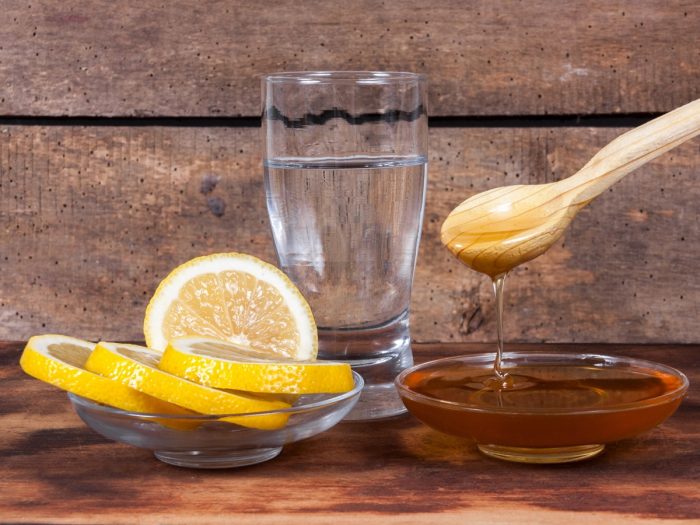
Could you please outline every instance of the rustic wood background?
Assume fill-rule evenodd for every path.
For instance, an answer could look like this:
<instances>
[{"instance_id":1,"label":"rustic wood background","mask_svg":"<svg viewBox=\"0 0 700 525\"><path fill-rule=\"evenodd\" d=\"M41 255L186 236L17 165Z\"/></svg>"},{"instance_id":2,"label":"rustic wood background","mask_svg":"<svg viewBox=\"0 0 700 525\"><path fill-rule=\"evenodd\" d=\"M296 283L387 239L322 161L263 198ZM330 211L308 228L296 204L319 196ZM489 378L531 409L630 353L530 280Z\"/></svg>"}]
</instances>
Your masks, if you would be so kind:
<instances>
[{"instance_id":1,"label":"rustic wood background","mask_svg":"<svg viewBox=\"0 0 700 525\"><path fill-rule=\"evenodd\" d=\"M264 201L259 144L259 75L275 70L334 69L404 69L427 73L430 79L431 143L428 204L414 290L412 330L417 341L492 341L495 335L490 283L460 265L438 244L439 225L450 209L472 193L502 184L551 181L570 175L614 136L656 115L700 96L700 3L693 1L469 1L325 2L322 9L315 2L173 1L3 1L0 17L0 339L20 340L39 332L61 332L89 338L140 339L143 309L159 280L175 265L202 253L236 249L274 260ZM700 342L700 280L696 273L700 251L700 139L694 140L638 171L582 212L566 236L550 253L516 271L508 284L507 338L516 342Z\"/></svg>"}]
</instances>

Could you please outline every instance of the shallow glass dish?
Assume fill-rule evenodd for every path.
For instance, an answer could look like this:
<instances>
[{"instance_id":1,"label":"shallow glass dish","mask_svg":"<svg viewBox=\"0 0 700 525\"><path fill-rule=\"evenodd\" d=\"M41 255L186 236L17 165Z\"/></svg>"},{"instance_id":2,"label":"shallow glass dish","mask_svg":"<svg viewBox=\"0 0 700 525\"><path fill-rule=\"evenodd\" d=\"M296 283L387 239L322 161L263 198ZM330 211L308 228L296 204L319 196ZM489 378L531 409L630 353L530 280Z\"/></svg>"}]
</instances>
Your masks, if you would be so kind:
<instances>
[{"instance_id":1,"label":"shallow glass dish","mask_svg":"<svg viewBox=\"0 0 700 525\"><path fill-rule=\"evenodd\" d=\"M441 359L415 366L402 372L396 379L395 383L403 402L411 413L427 425L445 433L473 439L481 452L489 456L512 461L532 463L556 463L583 460L602 452L606 444L635 436L653 428L673 414L687 392L689 383L685 375L673 368L646 360L590 354L548 353L523 353L514 352L504 354L504 370L515 378L511 391L500 391L489 386L495 354L478 354Z\"/></svg>"},{"instance_id":2,"label":"shallow glass dish","mask_svg":"<svg viewBox=\"0 0 700 525\"><path fill-rule=\"evenodd\" d=\"M73 394L67 394L79 417L91 428L109 439L154 451L154 455L163 462L182 467L201 468L227 468L244 466L267 461L277 456L282 450L283 445L311 437L332 427L344 418L358 401L364 384L360 375L353 371L354 389L341 394L325 395L300 395L292 407L273 411L250 414L204 415L186 415L178 416L129 412L102 405ZM282 414L289 417L284 427L274 430L263 430L221 421L222 418L234 417L241 421L261 416Z\"/></svg>"}]
</instances>

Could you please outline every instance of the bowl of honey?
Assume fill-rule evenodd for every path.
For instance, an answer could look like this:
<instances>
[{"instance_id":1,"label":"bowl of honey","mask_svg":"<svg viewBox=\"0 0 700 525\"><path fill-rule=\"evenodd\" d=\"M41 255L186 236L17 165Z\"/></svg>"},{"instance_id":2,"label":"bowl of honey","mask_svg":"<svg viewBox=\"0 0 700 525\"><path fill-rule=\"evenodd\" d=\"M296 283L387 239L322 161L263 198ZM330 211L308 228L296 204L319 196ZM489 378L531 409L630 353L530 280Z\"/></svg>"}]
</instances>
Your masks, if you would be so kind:
<instances>
[{"instance_id":1,"label":"bowl of honey","mask_svg":"<svg viewBox=\"0 0 700 525\"><path fill-rule=\"evenodd\" d=\"M441 432L474 440L479 450L488 456L510 461L530 463L559 463L583 460L601 453L606 444L633 437L654 428L673 414L686 394L689 384L687 377L676 369L646 360L593 354L545 352L505 352L502 357L503 376L494 375L494 353L476 354L434 360L405 370L395 379L398 392L409 411L425 424Z\"/></svg>"}]
</instances>

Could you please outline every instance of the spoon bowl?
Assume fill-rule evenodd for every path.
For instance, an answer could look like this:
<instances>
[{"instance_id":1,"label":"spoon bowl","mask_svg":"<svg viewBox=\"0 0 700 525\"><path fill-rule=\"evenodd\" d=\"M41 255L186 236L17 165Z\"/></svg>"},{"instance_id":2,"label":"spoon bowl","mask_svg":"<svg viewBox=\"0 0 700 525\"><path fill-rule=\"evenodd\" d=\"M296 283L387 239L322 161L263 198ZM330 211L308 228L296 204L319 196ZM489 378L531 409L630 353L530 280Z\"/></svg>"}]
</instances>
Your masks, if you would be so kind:
<instances>
[{"instance_id":1,"label":"spoon bowl","mask_svg":"<svg viewBox=\"0 0 700 525\"><path fill-rule=\"evenodd\" d=\"M508 271L513 267L541 255L561 236L576 214L584 205L572 205L570 193L559 193L556 183L534 185L518 185L497 188L474 196L466 200L453 210L443 224L441 232L442 243L457 257L468 266L493 278Z\"/></svg>"}]
</instances>

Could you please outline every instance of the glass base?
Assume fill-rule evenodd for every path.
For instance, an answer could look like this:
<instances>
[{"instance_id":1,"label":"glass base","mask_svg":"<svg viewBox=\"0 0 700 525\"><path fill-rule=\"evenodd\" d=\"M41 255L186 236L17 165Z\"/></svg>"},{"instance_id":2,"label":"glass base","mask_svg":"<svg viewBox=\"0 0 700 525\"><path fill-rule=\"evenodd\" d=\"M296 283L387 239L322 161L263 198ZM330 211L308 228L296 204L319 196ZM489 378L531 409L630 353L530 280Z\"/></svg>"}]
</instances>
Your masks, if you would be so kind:
<instances>
[{"instance_id":1,"label":"glass base","mask_svg":"<svg viewBox=\"0 0 700 525\"><path fill-rule=\"evenodd\" d=\"M358 421L382 419L398 416L407 412L406 408L399 397L392 381L389 383L372 385L364 388L361 396L354 408L344 419L344 421Z\"/></svg>"},{"instance_id":2,"label":"glass base","mask_svg":"<svg viewBox=\"0 0 700 525\"><path fill-rule=\"evenodd\" d=\"M605 444L599 444L551 448L533 448L511 447L495 445L486 445L478 444L477 447L482 453L490 457L507 461L523 463L538 464L549 464L575 462L585 460L593 457L601 453L605 449Z\"/></svg>"},{"instance_id":3,"label":"glass base","mask_svg":"<svg viewBox=\"0 0 700 525\"><path fill-rule=\"evenodd\" d=\"M364 329L335 329L319 328L319 358L349 363L354 371L363 377L365 385L359 400L345 420L358 421L388 418L405 413L406 409L399 396L394 384L395 377L403 370L413 365L407 310L399 316L384 324Z\"/></svg>"},{"instance_id":4,"label":"glass base","mask_svg":"<svg viewBox=\"0 0 700 525\"><path fill-rule=\"evenodd\" d=\"M392 417L405 413L407 410L400 398L394 384L394 378L404 369L412 366L413 361L411 348L407 347L398 352L375 359L349 360L343 361L349 363L354 371L360 374L365 382L365 386L357 403L350 413L343 419L347 421L356 421L380 419Z\"/></svg>"},{"instance_id":5,"label":"glass base","mask_svg":"<svg viewBox=\"0 0 700 525\"><path fill-rule=\"evenodd\" d=\"M156 458L165 463L176 466L181 467L204 469L216 469L233 468L246 466L264 462L274 458L280 454L282 447L276 447L274 448L266 448L236 451L217 450L205 451L155 451L154 454Z\"/></svg>"}]
</instances>

